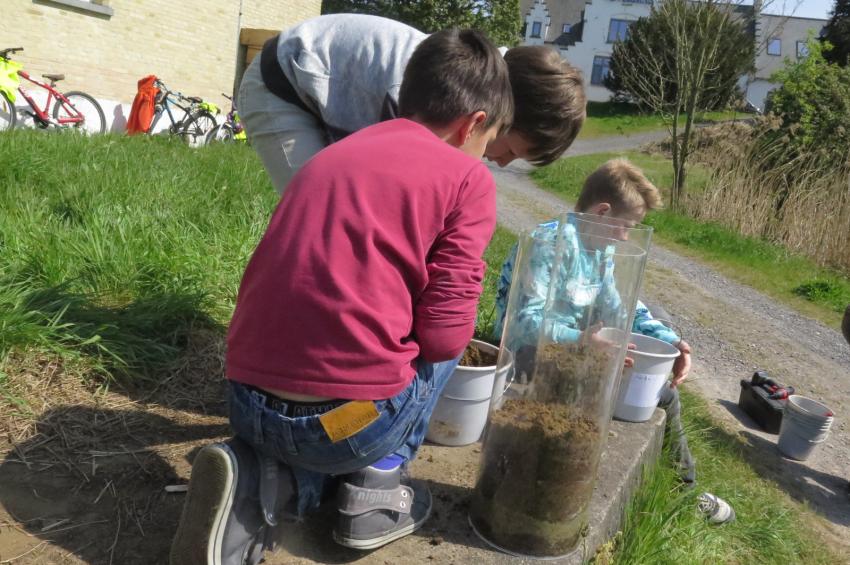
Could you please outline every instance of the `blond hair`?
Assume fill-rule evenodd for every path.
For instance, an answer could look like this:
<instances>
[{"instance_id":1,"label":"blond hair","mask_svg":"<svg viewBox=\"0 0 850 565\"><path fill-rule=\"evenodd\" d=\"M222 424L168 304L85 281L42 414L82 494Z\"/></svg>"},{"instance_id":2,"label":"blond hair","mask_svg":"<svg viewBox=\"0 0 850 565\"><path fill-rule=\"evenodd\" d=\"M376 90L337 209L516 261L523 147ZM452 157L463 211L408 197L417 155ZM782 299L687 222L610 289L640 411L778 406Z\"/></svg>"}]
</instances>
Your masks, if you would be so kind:
<instances>
[{"instance_id":1,"label":"blond hair","mask_svg":"<svg viewBox=\"0 0 850 565\"><path fill-rule=\"evenodd\" d=\"M575 207L577 211L587 211L593 206L600 203L607 203L611 205L613 214L617 215L630 211L645 213L650 210L661 208L663 204L659 189L647 179L641 170L626 159L612 159L605 163L591 174L586 180Z\"/></svg>"}]
</instances>

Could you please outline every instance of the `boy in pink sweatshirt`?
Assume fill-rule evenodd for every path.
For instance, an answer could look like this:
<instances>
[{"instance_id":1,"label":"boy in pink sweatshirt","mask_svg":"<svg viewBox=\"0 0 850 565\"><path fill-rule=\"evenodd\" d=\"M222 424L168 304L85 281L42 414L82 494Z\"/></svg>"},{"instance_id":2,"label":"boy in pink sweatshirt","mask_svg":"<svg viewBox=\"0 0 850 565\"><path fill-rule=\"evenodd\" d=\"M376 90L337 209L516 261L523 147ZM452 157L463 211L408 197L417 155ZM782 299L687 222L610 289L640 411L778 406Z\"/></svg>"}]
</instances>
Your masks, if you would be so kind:
<instances>
[{"instance_id":1,"label":"boy in pink sweatshirt","mask_svg":"<svg viewBox=\"0 0 850 565\"><path fill-rule=\"evenodd\" d=\"M227 374L231 384L231 424L237 436L226 443L207 446L195 458L188 496L171 554L172 563L255 564L272 541L267 533L282 515L299 516L318 505L332 477L340 477L337 501L339 515L333 538L344 546L370 550L413 532L429 517L432 499L425 484L405 476L404 468L421 444L438 397L472 335L485 266L481 258L495 227L495 182L480 160L486 145L509 126L514 110L506 64L494 45L479 32L450 30L429 35L415 50L406 68L399 98L400 118L368 127L332 145L313 157L292 179L245 271L228 335Z\"/></svg>"}]
</instances>

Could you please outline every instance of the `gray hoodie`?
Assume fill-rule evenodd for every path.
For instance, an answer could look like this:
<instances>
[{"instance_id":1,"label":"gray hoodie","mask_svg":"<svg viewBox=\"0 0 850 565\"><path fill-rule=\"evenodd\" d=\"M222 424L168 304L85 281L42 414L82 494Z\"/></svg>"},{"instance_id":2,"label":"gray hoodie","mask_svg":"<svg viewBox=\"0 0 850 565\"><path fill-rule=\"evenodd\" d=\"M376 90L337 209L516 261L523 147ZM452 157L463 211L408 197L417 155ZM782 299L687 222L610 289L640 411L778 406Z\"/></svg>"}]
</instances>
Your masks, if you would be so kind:
<instances>
[{"instance_id":1,"label":"gray hoodie","mask_svg":"<svg viewBox=\"0 0 850 565\"><path fill-rule=\"evenodd\" d=\"M412 53L426 35L411 27L393 20L374 16L350 14L335 14L313 18L282 32L277 45L278 62L284 74L306 106L321 119L333 139L339 139L348 134L396 115L399 91L405 67Z\"/></svg>"}]
</instances>

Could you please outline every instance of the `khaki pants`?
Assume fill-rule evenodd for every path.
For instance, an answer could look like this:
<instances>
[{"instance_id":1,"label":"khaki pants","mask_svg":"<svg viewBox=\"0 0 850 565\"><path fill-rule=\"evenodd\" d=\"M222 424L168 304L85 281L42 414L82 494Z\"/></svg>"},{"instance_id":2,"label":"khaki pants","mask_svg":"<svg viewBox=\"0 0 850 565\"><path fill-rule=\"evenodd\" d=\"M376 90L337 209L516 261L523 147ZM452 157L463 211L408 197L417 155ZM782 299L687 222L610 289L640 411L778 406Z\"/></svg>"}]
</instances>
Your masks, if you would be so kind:
<instances>
[{"instance_id":1,"label":"khaki pants","mask_svg":"<svg viewBox=\"0 0 850 565\"><path fill-rule=\"evenodd\" d=\"M245 73L239 90L238 103L239 114L244 126L249 142L260 157L272 181L275 190L281 195L296 172L314 155L329 144L321 123L316 117L293 104L286 102L269 91L261 79L259 54L254 59Z\"/></svg>"}]
</instances>

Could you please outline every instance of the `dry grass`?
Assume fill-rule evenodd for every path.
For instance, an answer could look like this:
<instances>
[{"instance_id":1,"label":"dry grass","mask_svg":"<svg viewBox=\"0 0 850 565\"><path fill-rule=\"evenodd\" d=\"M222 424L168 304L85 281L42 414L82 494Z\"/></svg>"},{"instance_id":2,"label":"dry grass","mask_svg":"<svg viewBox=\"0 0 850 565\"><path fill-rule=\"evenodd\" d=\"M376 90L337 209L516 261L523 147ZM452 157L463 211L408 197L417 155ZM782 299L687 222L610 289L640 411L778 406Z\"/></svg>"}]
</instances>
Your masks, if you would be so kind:
<instances>
[{"instance_id":1,"label":"dry grass","mask_svg":"<svg viewBox=\"0 0 850 565\"><path fill-rule=\"evenodd\" d=\"M783 139L764 141L774 127L767 117L753 124L739 122L704 128L696 132L694 160L708 167L709 178L704 191L693 192L687 203L687 214L701 220L715 222L728 227L745 236L757 238L783 246L792 253L808 257L820 266L832 268L850 274L850 151L845 162L826 161L820 154L790 155ZM669 152L669 142L661 142L654 147L665 153Z\"/></svg>"},{"instance_id":2,"label":"dry grass","mask_svg":"<svg viewBox=\"0 0 850 565\"><path fill-rule=\"evenodd\" d=\"M224 416L224 339L219 331L202 329L191 333L185 351L154 386L110 388L92 378L80 378L81 368L67 365L60 357L31 351L11 355L4 364L7 396L0 406L0 455L14 450L27 467L29 451L38 450L43 464L65 463L64 453L78 461L81 452L89 452L94 468L96 458L115 453L116 439L133 440L140 445L151 445L151 432L157 433L156 424L179 426L209 425L211 416L218 417ZM133 450L123 450L128 455Z\"/></svg>"}]
</instances>

